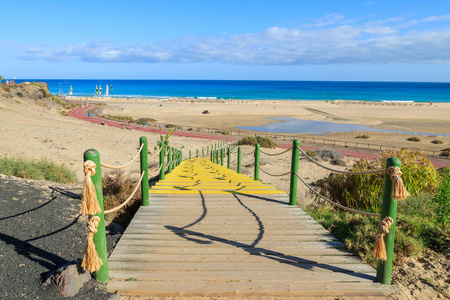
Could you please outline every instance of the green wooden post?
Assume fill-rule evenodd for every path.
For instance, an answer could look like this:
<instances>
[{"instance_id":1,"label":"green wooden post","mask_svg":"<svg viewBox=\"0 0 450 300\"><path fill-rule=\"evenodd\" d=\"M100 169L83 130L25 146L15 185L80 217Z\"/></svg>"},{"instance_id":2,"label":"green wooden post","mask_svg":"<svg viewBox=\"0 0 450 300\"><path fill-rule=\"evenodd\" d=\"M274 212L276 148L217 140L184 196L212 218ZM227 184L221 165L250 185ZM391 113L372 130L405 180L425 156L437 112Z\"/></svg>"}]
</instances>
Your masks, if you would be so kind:
<instances>
[{"instance_id":1,"label":"green wooden post","mask_svg":"<svg viewBox=\"0 0 450 300\"><path fill-rule=\"evenodd\" d=\"M222 147L220 150L220 160L222 167L224 164L224 150Z\"/></svg>"},{"instance_id":2,"label":"green wooden post","mask_svg":"<svg viewBox=\"0 0 450 300\"><path fill-rule=\"evenodd\" d=\"M179 153L179 163L180 165L183 160L182 157L182 150L180 150Z\"/></svg>"},{"instance_id":3,"label":"green wooden post","mask_svg":"<svg viewBox=\"0 0 450 300\"><path fill-rule=\"evenodd\" d=\"M209 145L207 145L207 154L209 154Z\"/></svg>"},{"instance_id":4,"label":"green wooden post","mask_svg":"<svg viewBox=\"0 0 450 300\"><path fill-rule=\"evenodd\" d=\"M189 150L189 159L191 159L191 150Z\"/></svg>"},{"instance_id":5,"label":"green wooden post","mask_svg":"<svg viewBox=\"0 0 450 300\"><path fill-rule=\"evenodd\" d=\"M178 149L174 148L172 152L172 154L173 168L171 169L175 169L175 168L177 165L177 158L176 160Z\"/></svg>"},{"instance_id":6,"label":"green wooden post","mask_svg":"<svg viewBox=\"0 0 450 300\"><path fill-rule=\"evenodd\" d=\"M293 142L292 151L291 168L290 185L289 204L292 205L297 205L297 188L298 178L296 174L294 174L298 172L299 159L299 155L300 151L299 151L298 147L300 147L300 141L299 141L295 139Z\"/></svg>"},{"instance_id":7,"label":"green wooden post","mask_svg":"<svg viewBox=\"0 0 450 300\"><path fill-rule=\"evenodd\" d=\"M237 173L240 174L241 174L241 159L242 155L241 151L241 147L239 145L238 150L237 165Z\"/></svg>"},{"instance_id":8,"label":"green wooden post","mask_svg":"<svg viewBox=\"0 0 450 300\"><path fill-rule=\"evenodd\" d=\"M231 151L229 146L227 149L227 168L230 169L231 163Z\"/></svg>"},{"instance_id":9,"label":"green wooden post","mask_svg":"<svg viewBox=\"0 0 450 300\"><path fill-rule=\"evenodd\" d=\"M254 180L259 181L259 172L260 154L260 146L261 145L257 144L255 146L254 159L255 157L254 175Z\"/></svg>"},{"instance_id":10,"label":"green wooden post","mask_svg":"<svg viewBox=\"0 0 450 300\"><path fill-rule=\"evenodd\" d=\"M167 154L168 160L168 172L166 173L171 173L172 167L172 150L171 146L168 146L168 156Z\"/></svg>"},{"instance_id":11,"label":"green wooden post","mask_svg":"<svg viewBox=\"0 0 450 300\"><path fill-rule=\"evenodd\" d=\"M204 153L204 147L202 147L202 158L205 154Z\"/></svg>"},{"instance_id":12,"label":"green wooden post","mask_svg":"<svg viewBox=\"0 0 450 300\"><path fill-rule=\"evenodd\" d=\"M164 180L165 178L165 145L166 144L162 143L160 145L160 164L161 168L160 173L160 180Z\"/></svg>"},{"instance_id":13,"label":"green wooden post","mask_svg":"<svg viewBox=\"0 0 450 300\"><path fill-rule=\"evenodd\" d=\"M391 280L393 259L393 255L395 235L396 224L397 210L397 200L392 198L393 186L393 182L390 178L389 174L387 173L387 169L392 166L401 168L401 162L398 158L392 157L386 160L386 167L384 181L384 187L383 200L381 214L381 220L388 216L393 219L393 223L390 228L388 233L384 235L384 239L386 250L387 260L385 261L378 260L377 267L377 274L376 278L378 282L389 285L391 284Z\"/></svg>"},{"instance_id":14,"label":"green wooden post","mask_svg":"<svg viewBox=\"0 0 450 300\"><path fill-rule=\"evenodd\" d=\"M96 164L96 174L91 177L93 183L95 187L97 198L101 211L101 213L96 214L100 219L96 233L94 233L93 239L97 253L103 264L98 271L94 272L94 277L98 280L105 283L109 281L109 274L107 256L106 235L105 231L104 208L103 202L102 183L100 161L100 155L98 151L94 149L89 149L84 152L84 161L91 160ZM93 216L89 216L90 219Z\"/></svg>"},{"instance_id":15,"label":"green wooden post","mask_svg":"<svg viewBox=\"0 0 450 300\"><path fill-rule=\"evenodd\" d=\"M219 162L219 151L221 151L217 149L215 152L216 154L216 164L220 163Z\"/></svg>"},{"instance_id":16,"label":"green wooden post","mask_svg":"<svg viewBox=\"0 0 450 300\"><path fill-rule=\"evenodd\" d=\"M143 147L140 153L140 165L141 175L143 171L144 172L145 172L141 183L142 205L143 206L148 206L149 204L149 190L148 169L148 147L147 138L143 136L143 137L140 138L140 146L143 145Z\"/></svg>"},{"instance_id":17,"label":"green wooden post","mask_svg":"<svg viewBox=\"0 0 450 300\"><path fill-rule=\"evenodd\" d=\"M199 151L200 150L196 149L196 156L198 159L199 155Z\"/></svg>"},{"instance_id":18,"label":"green wooden post","mask_svg":"<svg viewBox=\"0 0 450 300\"><path fill-rule=\"evenodd\" d=\"M210 152L210 159L212 163L213 161L213 152Z\"/></svg>"}]
</instances>

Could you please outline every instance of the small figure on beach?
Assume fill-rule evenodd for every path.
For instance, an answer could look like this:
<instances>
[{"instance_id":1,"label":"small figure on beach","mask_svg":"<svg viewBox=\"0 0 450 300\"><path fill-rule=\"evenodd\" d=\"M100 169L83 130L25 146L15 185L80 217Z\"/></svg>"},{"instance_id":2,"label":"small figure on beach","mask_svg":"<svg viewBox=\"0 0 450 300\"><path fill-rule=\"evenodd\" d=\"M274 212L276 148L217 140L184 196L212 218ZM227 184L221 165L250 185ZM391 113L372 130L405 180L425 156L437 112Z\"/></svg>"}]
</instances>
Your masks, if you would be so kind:
<instances>
[{"instance_id":1,"label":"small figure on beach","mask_svg":"<svg viewBox=\"0 0 450 300\"><path fill-rule=\"evenodd\" d=\"M143 122L143 126L145 129L146 126L146 122Z\"/></svg>"},{"instance_id":2,"label":"small figure on beach","mask_svg":"<svg viewBox=\"0 0 450 300\"><path fill-rule=\"evenodd\" d=\"M104 122L105 121L101 121L101 125L107 126L106 125Z\"/></svg>"},{"instance_id":3,"label":"small figure on beach","mask_svg":"<svg viewBox=\"0 0 450 300\"><path fill-rule=\"evenodd\" d=\"M90 118L90 113L86 114L88 115L88 118Z\"/></svg>"}]
</instances>

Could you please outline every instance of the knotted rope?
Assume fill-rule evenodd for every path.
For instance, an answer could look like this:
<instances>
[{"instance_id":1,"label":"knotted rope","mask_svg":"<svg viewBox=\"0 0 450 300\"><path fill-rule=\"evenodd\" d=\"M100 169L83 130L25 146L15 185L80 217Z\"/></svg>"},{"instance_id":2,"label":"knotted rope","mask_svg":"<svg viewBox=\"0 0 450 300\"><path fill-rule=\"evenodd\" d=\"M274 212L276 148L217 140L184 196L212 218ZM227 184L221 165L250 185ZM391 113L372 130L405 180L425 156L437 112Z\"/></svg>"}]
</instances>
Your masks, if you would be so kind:
<instances>
[{"instance_id":1,"label":"knotted rope","mask_svg":"<svg viewBox=\"0 0 450 300\"><path fill-rule=\"evenodd\" d=\"M95 246L93 239L93 235L98 231L98 225L101 219L97 216L92 216L87 224L89 231L88 236L86 240L86 249L81 266L81 267L86 269L91 273L99 270L102 264L103 264L96 251Z\"/></svg>"},{"instance_id":2,"label":"knotted rope","mask_svg":"<svg viewBox=\"0 0 450 300\"><path fill-rule=\"evenodd\" d=\"M284 154L292 149L292 147L288 148L290 149L286 149L286 150L279 153L276 153L272 154L264 151L260 149L260 152L266 155L271 156L276 156Z\"/></svg>"},{"instance_id":3,"label":"knotted rope","mask_svg":"<svg viewBox=\"0 0 450 300\"><path fill-rule=\"evenodd\" d=\"M384 240L384 235L389 232L389 230L394 221L391 217L386 217L381 221L380 226L380 231L377 235L375 243L374 254L375 257L380 260L385 261L387 260L386 251Z\"/></svg>"},{"instance_id":4,"label":"knotted rope","mask_svg":"<svg viewBox=\"0 0 450 300\"><path fill-rule=\"evenodd\" d=\"M93 184L91 176L96 175L96 170L95 172L96 164L92 161L88 160L84 162L84 169L85 177L83 182L82 207L82 215L94 215L101 212L101 210L98 202L95 188Z\"/></svg>"},{"instance_id":5,"label":"knotted rope","mask_svg":"<svg viewBox=\"0 0 450 300\"><path fill-rule=\"evenodd\" d=\"M402 200L411 195L409 193L404 186L403 181L401 177L402 173L399 167L396 167L392 166L387 169L387 173L390 177L394 184L392 195L392 198Z\"/></svg>"},{"instance_id":6,"label":"knotted rope","mask_svg":"<svg viewBox=\"0 0 450 300\"><path fill-rule=\"evenodd\" d=\"M119 169L124 168L128 166L135 161L138 157L143 148L144 143L140 147L140 148L134 158L129 162L121 166L113 166L101 163L101 166L106 168L115 169Z\"/></svg>"}]
</instances>

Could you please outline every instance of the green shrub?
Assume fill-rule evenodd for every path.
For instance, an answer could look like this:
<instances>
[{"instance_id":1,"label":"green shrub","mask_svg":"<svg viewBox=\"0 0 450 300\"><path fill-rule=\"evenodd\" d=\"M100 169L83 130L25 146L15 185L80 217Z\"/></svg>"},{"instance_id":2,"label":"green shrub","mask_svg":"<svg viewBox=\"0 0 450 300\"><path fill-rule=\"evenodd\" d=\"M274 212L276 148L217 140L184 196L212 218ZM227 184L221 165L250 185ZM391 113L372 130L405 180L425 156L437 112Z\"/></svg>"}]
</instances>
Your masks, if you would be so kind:
<instances>
[{"instance_id":1,"label":"green shrub","mask_svg":"<svg viewBox=\"0 0 450 300\"><path fill-rule=\"evenodd\" d=\"M446 157L450 156L450 152L445 150L444 150L438 155L442 156L446 156Z\"/></svg>"},{"instance_id":2,"label":"green shrub","mask_svg":"<svg viewBox=\"0 0 450 300\"><path fill-rule=\"evenodd\" d=\"M173 124L168 124L166 125L165 126L165 127L171 129L176 129L174 130L180 129L180 126Z\"/></svg>"},{"instance_id":3,"label":"green shrub","mask_svg":"<svg viewBox=\"0 0 450 300\"><path fill-rule=\"evenodd\" d=\"M379 212L381 207L381 201L384 184L384 174L358 175L336 174L331 173L327 178L319 180L315 184L319 189L322 194L336 202L349 207L366 210L374 212ZM380 156L376 161L370 162L364 159L357 161L350 169L350 171L357 172L371 170L384 169L387 158L392 157L398 157L402 163L403 180L407 189L412 195L421 192L434 192L438 185L439 178L432 164L427 160L422 152L418 151L407 151L403 149L397 152L393 151L381 151Z\"/></svg>"},{"instance_id":4,"label":"green shrub","mask_svg":"<svg viewBox=\"0 0 450 300\"><path fill-rule=\"evenodd\" d=\"M407 139L408 141L421 142L421 139L417 137L411 137Z\"/></svg>"},{"instance_id":5,"label":"green shrub","mask_svg":"<svg viewBox=\"0 0 450 300\"><path fill-rule=\"evenodd\" d=\"M444 179L441 183L437 191L433 200L437 205L436 218L439 223L448 224L450 223L450 174L447 174Z\"/></svg>"},{"instance_id":6,"label":"green shrub","mask_svg":"<svg viewBox=\"0 0 450 300\"><path fill-rule=\"evenodd\" d=\"M18 93L17 91L17 96L22 97L24 97L24 95L20 90Z\"/></svg>"},{"instance_id":7,"label":"green shrub","mask_svg":"<svg viewBox=\"0 0 450 300\"><path fill-rule=\"evenodd\" d=\"M355 138L369 139L372 138L370 136L366 135L359 135Z\"/></svg>"},{"instance_id":8,"label":"green shrub","mask_svg":"<svg viewBox=\"0 0 450 300\"><path fill-rule=\"evenodd\" d=\"M105 118L117 120L122 121L130 120L130 122L135 122L135 121L132 117L126 116L119 116L121 115L115 116L107 114L102 114L102 117Z\"/></svg>"},{"instance_id":9,"label":"green shrub","mask_svg":"<svg viewBox=\"0 0 450 300\"><path fill-rule=\"evenodd\" d=\"M42 94L43 98L49 98L53 96L49 93L49 91L41 87L39 89Z\"/></svg>"},{"instance_id":10,"label":"green shrub","mask_svg":"<svg viewBox=\"0 0 450 300\"><path fill-rule=\"evenodd\" d=\"M46 159L36 160L28 160L20 158L10 158L5 156L0 159L0 173L5 175L38 180L45 180L63 183L72 183L76 182L76 174L64 164L57 164Z\"/></svg>"},{"instance_id":11,"label":"green shrub","mask_svg":"<svg viewBox=\"0 0 450 300\"><path fill-rule=\"evenodd\" d=\"M437 144L441 144L445 143L441 140L435 139L437 140L432 140L431 143Z\"/></svg>"},{"instance_id":12,"label":"green shrub","mask_svg":"<svg viewBox=\"0 0 450 300\"><path fill-rule=\"evenodd\" d=\"M421 193L398 202L398 208L395 243L394 248L394 260L398 259L404 256L416 255L428 249L444 254L448 254L450 247L450 226L438 223L435 216L439 206L435 203L430 195L425 193ZM346 245L347 249L358 255L373 266L376 267L376 260L372 254L376 235L379 231L379 218L370 217L358 214L348 212L338 209L331 208L327 205L317 204L306 207L307 213L320 223Z\"/></svg>"},{"instance_id":13,"label":"green shrub","mask_svg":"<svg viewBox=\"0 0 450 300\"><path fill-rule=\"evenodd\" d=\"M276 148L276 143L271 140L272 139L265 137L257 136L255 137L245 137L238 141L238 145L254 145L258 144L262 147L267 148Z\"/></svg>"},{"instance_id":14,"label":"green shrub","mask_svg":"<svg viewBox=\"0 0 450 300\"><path fill-rule=\"evenodd\" d=\"M143 122L147 123L147 124L152 122L156 122L158 121L152 118L140 118L136 120L136 123L139 124L143 124Z\"/></svg>"},{"instance_id":15,"label":"green shrub","mask_svg":"<svg viewBox=\"0 0 450 300\"><path fill-rule=\"evenodd\" d=\"M315 157L317 154L317 152L313 150L308 150L307 149L306 154L311 157Z\"/></svg>"}]
</instances>

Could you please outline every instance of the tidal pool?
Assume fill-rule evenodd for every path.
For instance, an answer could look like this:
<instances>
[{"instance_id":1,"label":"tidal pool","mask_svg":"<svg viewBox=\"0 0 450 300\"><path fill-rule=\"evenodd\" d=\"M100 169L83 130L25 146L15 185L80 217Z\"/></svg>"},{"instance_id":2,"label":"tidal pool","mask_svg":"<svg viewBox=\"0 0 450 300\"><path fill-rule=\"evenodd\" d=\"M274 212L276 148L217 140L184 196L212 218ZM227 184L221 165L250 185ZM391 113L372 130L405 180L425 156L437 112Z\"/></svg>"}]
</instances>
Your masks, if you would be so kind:
<instances>
[{"instance_id":1,"label":"tidal pool","mask_svg":"<svg viewBox=\"0 0 450 300\"><path fill-rule=\"evenodd\" d=\"M273 122L270 124L264 126L256 127L247 126L237 127L240 129L257 131L266 132L289 133L315 133L322 134L330 132L341 132L364 131L386 131L395 132L393 131L376 129L366 125L335 123L322 121L304 120L292 118L284 117L279 117L275 118L270 118L272 119L282 121L280 122Z\"/></svg>"}]
</instances>

